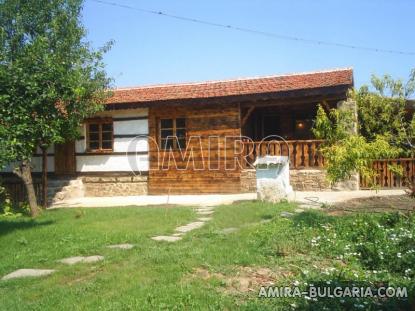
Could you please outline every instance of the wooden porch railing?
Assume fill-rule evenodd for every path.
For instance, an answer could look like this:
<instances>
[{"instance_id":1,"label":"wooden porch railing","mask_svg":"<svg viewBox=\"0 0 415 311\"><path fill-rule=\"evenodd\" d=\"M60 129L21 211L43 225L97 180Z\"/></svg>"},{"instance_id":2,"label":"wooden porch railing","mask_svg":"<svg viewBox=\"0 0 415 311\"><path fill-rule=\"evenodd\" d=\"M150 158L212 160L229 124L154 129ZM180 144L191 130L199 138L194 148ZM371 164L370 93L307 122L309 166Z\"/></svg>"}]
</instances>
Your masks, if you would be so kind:
<instances>
[{"instance_id":1,"label":"wooden porch railing","mask_svg":"<svg viewBox=\"0 0 415 311\"><path fill-rule=\"evenodd\" d=\"M373 163L373 167L377 175L373 181L375 185L381 188L402 188L408 186L409 182L415 182L415 158L399 158L401 159L378 160ZM369 188L373 183L361 177L360 182L360 186L362 189ZM402 176L397 175L390 169L389 165L394 165L402 167Z\"/></svg>"},{"instance_id":2,"label":"wooden porch railing","mask_svg":"<svg viewBox=\"0 0 415 311\"><path fill-rule=\"evenodd\" d=\"M242 162L245 168L250 168L258 156L275 155L289 156L290 160L290 169L309 168L318 168L324 167L324 159L318 149L323 142L322 140L289 140L287 141L268 141L258 142L246 141L242 142L243 150L242 154L243 158ZM398 158L400 159L378 160L373 163L373 167L377 175L372 182L361 177L360 180L360 188L367 189L374 185L383 188L403 188L408 186L409 182L415 182L415 158ZM390 168L391 164L402 167L402 177L394 173Z\"/></svg>"},{"instance_id":3,"label":"wooden porch railing","mask_svg":"<svg viewBox=\"0 0 415 311\"><path fill-rule=\"evenodd\" d=\"M297 168L320 167L324 167L324 159L318 149L323 142L322 140L299 140L277 141L266 141L258 142L246 141L242 142L243 150L242 155L245 160L243 162L246 168L252 167L252 165L258 156L273 155L289 156L290 160L290 168Z\"/></svg>"}]
</instances>

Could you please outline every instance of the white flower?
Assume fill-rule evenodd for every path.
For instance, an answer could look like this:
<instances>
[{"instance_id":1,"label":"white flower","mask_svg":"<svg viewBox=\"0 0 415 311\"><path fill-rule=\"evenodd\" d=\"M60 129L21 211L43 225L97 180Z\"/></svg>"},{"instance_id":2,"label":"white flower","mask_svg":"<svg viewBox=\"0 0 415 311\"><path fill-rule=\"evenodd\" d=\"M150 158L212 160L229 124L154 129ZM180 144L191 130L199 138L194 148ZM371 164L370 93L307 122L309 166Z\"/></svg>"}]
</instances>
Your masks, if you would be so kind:
<instances>
[{"instance_id":1,"label":"white flower","mask_svg":"<svg viewBox=\"0 0 415 311\"><path fill-rule=\"evenodd\" d=\"M398 259L399 258L403 257L402 256L402 255L399 251L397 254Z\"/></svg>"}]
</instances>

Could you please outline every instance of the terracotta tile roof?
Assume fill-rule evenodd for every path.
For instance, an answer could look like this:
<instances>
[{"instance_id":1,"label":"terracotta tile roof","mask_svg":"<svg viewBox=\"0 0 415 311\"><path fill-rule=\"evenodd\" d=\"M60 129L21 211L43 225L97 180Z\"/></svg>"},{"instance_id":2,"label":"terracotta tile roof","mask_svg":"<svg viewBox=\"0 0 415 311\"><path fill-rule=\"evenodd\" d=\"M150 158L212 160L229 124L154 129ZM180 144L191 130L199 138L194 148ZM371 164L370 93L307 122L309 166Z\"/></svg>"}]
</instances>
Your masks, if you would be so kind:
<instances>
[{"instance_id":1,"label":"terracotta tile roof","mask_svg":"<svg viewBox=\"0 0 415 311\"><path fill-rule=\"evenodd\" d=\"M340 86L353 86L353 70L349 68L306 73L293 74L263 77L239 79L222 81L216 81L196 83L176 84L148 86L120 89L113 90L113 96L108 100L108 104L129 103L143 103L189 99L201 99L221 97L274 93L290 91Z\"/></svg>"}]
</instances>

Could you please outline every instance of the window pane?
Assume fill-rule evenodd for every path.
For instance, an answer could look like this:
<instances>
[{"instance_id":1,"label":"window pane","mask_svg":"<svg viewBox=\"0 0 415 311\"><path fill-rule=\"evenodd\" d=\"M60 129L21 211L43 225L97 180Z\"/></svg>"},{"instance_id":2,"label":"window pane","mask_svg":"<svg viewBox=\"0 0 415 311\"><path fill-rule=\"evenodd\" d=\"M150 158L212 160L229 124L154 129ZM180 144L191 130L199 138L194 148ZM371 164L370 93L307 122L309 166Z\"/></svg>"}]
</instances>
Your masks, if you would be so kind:
<instances>
[{"instance_id":1,"label":"window pane","mask_svg":"<svg viewBox=\"0 0 415 311\"><path fill-rule=\"evenodd\" d=\"M99 142L97 141L90 141L89 144L89 149L94 150L100 149L99 148Z\"/></svg>"},{"instance_id":2,"label":"window pane","mask_svg":"<svg viewBox=\"0 0 415 311\"><path fill-rule=\"evenodd\" d=\"M177 146L181 148L179 149L184 149L182 150L186 149L186 139L178 139L178 145L180 146Z\"/></svg>"},{"instance_id":3,"label":"window pane","mask_svg":"<svg viewBox=\"0 0 415 311\"><path fill-rule=\"evenodd\" d=\"M89 133L89 140L92 141L98 141L99 139L99 134L97 133Z\"/></svg>"},{"instance_id":4,"label":"window pane","mask_svg":"<svg viewBox=\"0 0 415 311\"><path fill-rule=\"evenodd\" d=\"M171 148L173 148L173 139L162 139L162 141L161 148L165 150L167 150Z\"/></svg>"},{"instance_id":5,"label":"window pane","mask_svg":"<svg viewBox=\"0 0 415 311\"><path fill-rule=\"evenodd\" d=\"M112 142L111 140L109 141L102 141L102 149L112 149Z\"/></svg>"},{"instance_id":6,"label":"window pane","mask_svg":"<svg viewBox=\"0 0 415 311\"><path fill-rule=\"evenodd\" d=\"M102 131L112 131L113 126L112 123L106 123L102 124Z\"/></svg>"},{"instance_id":7,"label":"window pane","mask_svg":"<svg viewBox=\"0 0 415 311\"><path fill-rule=\"evenodd\" d=\"M169 136L173 136L173 130L161 130L161 138L167 138Z\"/></svg>"},{"instance_id":8,"label":"window pane","mask_svg":"<svg viewBox=\"0 0 415 311\"><path fill-rule=\"evenodd\" d=\"M185 118L177 118L176 121L176 128L185 128Z\"/></svg>"},{"instance_id":9,"label":"window pane","mask_svg":"<svg viewBox=\"0 0 415 311\"><path fill-rule=\"evenodd\" d=\"M92 132L98 132L99 130L99 125L97 124L89 124L89 131Z\"/></svg>"},{"instance_id":10,"label":"window pane","mask_svg":"<svg viewBox=\"0 0 415 311\"><path fill-rule=\"evenodd\" d=\"M173 120L171 119L161 119L161 128L173 128Z\"/></svg>"},{"instance_id":11,"label":"window pane","mask_svg":"<svg viewBox=\"0 0 415 311\"><path fill-rule=\"evenodd\" d=\"M176 136L179 137L183 138L186 137L186 130L184 129L177 129L176 132Z\"/></svg>"},{"instance_id":12,"label":"window pane","mask_svg":"<svg viewBox=\"0 0 415 311\"><path fill-rule=\"evenodd\" d=\"M111 141L112 139L112 132L104 132L106 133L102 133L102 140Z\"/></svg>"}]
</instances>

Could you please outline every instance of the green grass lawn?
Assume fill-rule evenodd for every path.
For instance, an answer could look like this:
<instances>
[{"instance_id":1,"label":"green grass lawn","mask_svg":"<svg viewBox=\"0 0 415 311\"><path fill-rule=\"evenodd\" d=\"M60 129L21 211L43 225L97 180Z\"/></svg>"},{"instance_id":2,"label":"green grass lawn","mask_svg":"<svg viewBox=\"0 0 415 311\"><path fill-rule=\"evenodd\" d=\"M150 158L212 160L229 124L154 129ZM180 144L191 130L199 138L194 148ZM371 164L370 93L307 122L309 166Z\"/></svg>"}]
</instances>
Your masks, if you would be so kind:
<instances>
[{"instance_id":1,"label":"green grass lawn","mask_svg":"<svg viewBox=\"0 0 415 311\"><path fill-rule=\"evenodd\" d=\"M175 227L189 223L198 217L191 207L139 207L84 209L64 209L47 211L35 220L5 217L0 218L0 277L20 268L35 268L58 269L56 273L48 277L0 281L0 310L227 310L324 309L360 309L368 307L406 310L410 303L406 300L390 299L386 301L370 300L310 300L302 298L265 299L258 297L260 286L274 283L280 286L291 286L295 284L305 287L312 283L316 284L337 282L367 284L371 285L386 282L391 285L407 286L413 294L413 273L407 270L414 262L411 250L415 245L413 237L408 235L395 243L373 249L376 240L389 244L387 234L411 224L408 230L413 233L413 219L409 217L377 215L352 215L335 217L316 212L305 212L286 219L280 216L281 211L293 211L294 205L283 203L277 205L255 202L246 202L227 206L216 207L212 220L203 227L186 234L181 241L170 243L150 240L152 236L173 233ZM59 259L80 255L104 255L106 260L97 263L68 266L58 263ZM136 247L130 250L107 249L106 245L132 242ZM395 261L387 256L394 256L398 252L404 254ZM380 249L385 252L386 259L377 258Z\"/></svg>"}]
</instances>

